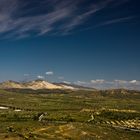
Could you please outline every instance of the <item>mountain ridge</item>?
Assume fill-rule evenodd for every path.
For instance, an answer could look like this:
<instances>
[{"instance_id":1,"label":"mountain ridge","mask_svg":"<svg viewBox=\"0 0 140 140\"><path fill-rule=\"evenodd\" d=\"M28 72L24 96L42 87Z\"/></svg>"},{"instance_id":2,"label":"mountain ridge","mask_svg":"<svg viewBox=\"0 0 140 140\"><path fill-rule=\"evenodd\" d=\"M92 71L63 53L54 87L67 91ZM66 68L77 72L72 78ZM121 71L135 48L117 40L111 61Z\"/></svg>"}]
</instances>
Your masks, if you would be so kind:
<instances>
[{"instance_id":1,"label":"mountain ridge","mask_svg":"<svg viewBox=\"0 0 140 140\"><path fill-rule=\"evenodd\" d=\"M36 80L25 82L20 82L9 80L7 81L3 81L5 82L0 83L0 89L30 89L34 90L43 89L58 89L62 90L60 89L64 90L62 89L67 90L65 89L72 90L81 90L79 89L86 90L95 90L94 88L92 89L93 88L84 87L76 85L71 84L59 83L52 83L47 81L41 80Z\"/></svg>"}]
</instances>

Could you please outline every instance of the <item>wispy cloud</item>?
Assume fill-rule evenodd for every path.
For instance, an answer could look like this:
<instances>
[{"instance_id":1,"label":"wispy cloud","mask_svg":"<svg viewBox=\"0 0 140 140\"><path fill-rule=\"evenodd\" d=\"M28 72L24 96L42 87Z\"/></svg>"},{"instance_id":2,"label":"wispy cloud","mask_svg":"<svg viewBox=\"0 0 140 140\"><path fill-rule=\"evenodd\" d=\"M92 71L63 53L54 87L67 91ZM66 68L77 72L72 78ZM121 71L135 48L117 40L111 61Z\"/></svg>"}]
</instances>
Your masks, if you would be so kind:
<instances>
[{"instance_id":1,"label":"wispy cloud","mask_svg":"<svg viewBox=\"0 0 140 140\"><path fill-rule=\"evenodd\" d=\"M27 10L26 16L24 16L16 15L18 12L22 14L21 10L22 4L19 0L5 0L1 1L0 2L0 9L2 9L0 13L0 33L7 33L6 36L7 37L22 37L26 36L25 37L32 32L38 35L42 35L54 30L55 26L53 25L60 21L64 19L70 15L71 10L65 7L64 7L60 9L54 9L50 11L35 15L30 15L30 13L28 9ZM42 8L45 8L45 6L40 3ZM33 9L30 10L34 13ZM51 1L50 4L53 4ZM30 8L32 7L27 7ZM26 13L26 8L25 11ZM26 4L25 2L24 4ZM54 6L53 8L55 8Z\"/></svg>"},{"instance_id":2,"label":"wispy cloud","mask_svg":"<svg viewBox=\"0 0 140 140\"><path fill-rule=\"evenodd\" d=\"M50 71L46 72L46 75L53 75L54 74L53 71Z\"/></svg>"},{"instance_id":3,"label":"wispy cloud","mask_svg":"<svg viewBox=\"0 0 140 140\"><path fill-rule=\"evenodd\" d=\"M133 19L138 18L140 17L134 16L130 16L126 17L116 18L112 19L103 21L102 22L97 24L90 27L84 28L86 29L82 29L79 31L91 30L89 29L94 29L106 26L114 24L123 23L129 22Z\"/></svg>"},{"instance_id":4,"label":"wispy cloud","mask_svg":"<svg viewBox=\"0 0 140 140\"><path fill-rule=\"evenodd\" d=\"M85 23L88 19L89 17L93 16L98 12L102 10L107 7L108 7L109 4L113 4L118 3L114 0L101 0L97 2L98 1L89 1L89 3L85 0L72 0L68 1L62 0L54 0L34 1L30 1L24 0L26 1L16 0L1 0L0 3L0 35L5 38L16 38L18 39L28 37L31 35L38 36L49 34L57 32L66 33L74 29L78 26ZM107 21L107 22L103 23L99 26L101 26L114 23L119 22L126 20L128 20L128 18L119 18L121 19ZM126 1L128 0L123 0Z\"/></svg>"},{"instance_id":5,"label":"wispy cloud","mask_svg":"<svg viewBox=\"0 0 140 140\"><path fill-rule=\"evenodd\" d=\"M99 24L96 26L94 27L99 27L108 25L113 24L119 23L122 22L126 22L134 18L137 18L134 16L128 16L130 17L125 17L119 18L108 20L104 22Z\"/></svg>"}]
</instances>

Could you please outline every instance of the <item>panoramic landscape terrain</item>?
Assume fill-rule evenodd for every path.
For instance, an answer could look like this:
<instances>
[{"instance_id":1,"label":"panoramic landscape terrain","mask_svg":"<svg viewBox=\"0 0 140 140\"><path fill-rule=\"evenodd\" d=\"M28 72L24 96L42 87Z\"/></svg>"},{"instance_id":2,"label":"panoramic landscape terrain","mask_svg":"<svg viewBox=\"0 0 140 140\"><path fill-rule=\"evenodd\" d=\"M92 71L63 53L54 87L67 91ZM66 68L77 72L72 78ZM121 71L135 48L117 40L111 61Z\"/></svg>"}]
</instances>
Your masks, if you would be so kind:
<instances>
[{"instance_id":1,"label":"panoramic landscape terrain","mask_svg":"<svg viewBox=\"0 0 140 140\"><path fill-rule=\"evenodd\" d=\"M92 140L96 139L101 140L107 139L114 140L139 140L140 136L140 91L121 89L103 90L89 89L82 87L76 86L72 87L71 85L65 87L61 85L63 88L47 82L45 81L37 80L32 82L24 83L17 83L12 81L8 81L0 85L1 88L0 93L0 140L45 140L49 139L56 140L54 139L66 140L64 139L73 140ZM46 83L47 88L42 88L42 84ZM28 87L26 89L21 86L25 85ZM16 84L18 85L16 88Z\"/></svg>"},{"instance_id":2,"label":"panoramic landscape terrain","mask_svg":"<svg viewBox=\"0 0 140 140\"><path fill-rule=\"evenodd\" d=\"M140 140L140 0L0 0L0 140Z\"/></svg>"}]
</instances>

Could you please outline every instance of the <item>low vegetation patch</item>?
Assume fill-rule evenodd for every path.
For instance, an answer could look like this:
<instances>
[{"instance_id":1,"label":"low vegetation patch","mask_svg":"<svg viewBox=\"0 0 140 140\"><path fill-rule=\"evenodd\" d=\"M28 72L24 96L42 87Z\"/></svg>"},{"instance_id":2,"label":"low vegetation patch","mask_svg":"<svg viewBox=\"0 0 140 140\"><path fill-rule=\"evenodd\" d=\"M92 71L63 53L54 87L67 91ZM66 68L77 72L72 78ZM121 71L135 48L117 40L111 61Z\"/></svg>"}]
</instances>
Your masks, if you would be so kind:
<instances>
[{"instance_id":1,"label":"low vegetation patch","mask_svg":"<svg viewBox=\"0 0 140 140\"><path fill-rule=\"evenodd\" d=\"M122 139L139 140L140 134L140 94L134 94L133 98L133 91L126 91L127 94L122 93L117 90L115 95L115 91L96 91L65 91L65 93L54 91L49 91L50 93L46 91L27 91L13 90L4 91L6 90L1 90L0 93L1 100L0 101L0 140L39 140L54 139L58 140L73 139L73 140L100 139L120 140ZM120 98L122 99L118 98L118 94Z\"/></svg>"}]
</instances>

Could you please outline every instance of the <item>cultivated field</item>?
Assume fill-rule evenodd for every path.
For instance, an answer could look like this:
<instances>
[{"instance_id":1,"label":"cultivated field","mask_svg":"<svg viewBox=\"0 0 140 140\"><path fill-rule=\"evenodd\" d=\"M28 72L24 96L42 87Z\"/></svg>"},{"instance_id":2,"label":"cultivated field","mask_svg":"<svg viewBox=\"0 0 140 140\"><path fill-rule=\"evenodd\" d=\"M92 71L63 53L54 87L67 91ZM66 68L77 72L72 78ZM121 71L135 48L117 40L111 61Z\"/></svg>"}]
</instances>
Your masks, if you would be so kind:
<instances>
[{"instance_id":1,"label":"cultivated field","mask_svg":"<svg viewBox=\"0 0 140 140\"><path fill-rule=\"evenodd\" d=\"M140 140L140 92L136 91L118 90L96 91L74 91L44 90L39 90L35 91L31 90L19 90L16 89L12 90L0 90L0 140L105 140ZM44 115L39 122L40 117L44 112Z\"/></svg>"}]
</instances>

